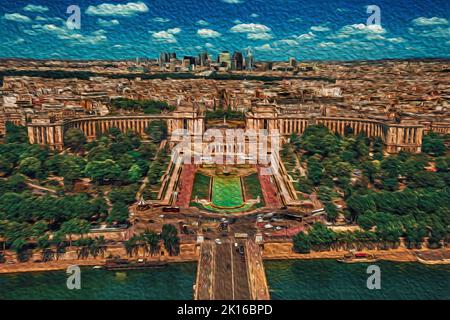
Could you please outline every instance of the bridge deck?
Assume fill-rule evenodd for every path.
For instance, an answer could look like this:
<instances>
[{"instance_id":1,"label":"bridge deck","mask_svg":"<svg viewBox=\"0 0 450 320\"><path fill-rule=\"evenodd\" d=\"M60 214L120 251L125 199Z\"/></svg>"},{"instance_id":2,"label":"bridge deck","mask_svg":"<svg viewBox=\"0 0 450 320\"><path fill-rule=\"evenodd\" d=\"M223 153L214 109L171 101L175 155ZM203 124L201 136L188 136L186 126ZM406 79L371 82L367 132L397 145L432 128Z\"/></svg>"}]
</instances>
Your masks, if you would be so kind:
<instances>
[{"instance_id":1,"label":"bridge deck","mask_svg":"<svg viewBox=\"0 0 450 320\"><path fill-rule=\"evenodd\" d=\"M195 293L195 299L200 300L240 300L263 299L269 299L267 286L261 256L254 253L257 246L250 244L245 240L226 239L219 245L212 241L206 241L202 244L201 253L198 266ZM239 246L243 246L244 250L241 254L239 251ZM267 293L267 295L260 295L261 292ZM237 248L234 243L238 243Z\"/></svg>"}]
</instances>

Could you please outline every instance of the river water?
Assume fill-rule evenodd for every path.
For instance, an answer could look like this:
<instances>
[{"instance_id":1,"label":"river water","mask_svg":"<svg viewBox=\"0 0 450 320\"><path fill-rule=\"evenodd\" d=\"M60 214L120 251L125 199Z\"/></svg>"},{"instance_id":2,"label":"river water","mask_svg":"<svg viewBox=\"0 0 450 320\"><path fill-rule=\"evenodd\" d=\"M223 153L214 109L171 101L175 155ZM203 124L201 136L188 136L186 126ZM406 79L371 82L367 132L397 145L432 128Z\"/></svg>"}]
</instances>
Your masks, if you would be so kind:
<instances>
[{"instance_id":1,"label":"river water","mask_svg":"<svg viewBox=\"0 0 450 320\"><path fill-rule=\"evenodd\" d=\"M367 290L366 281L369 276L366 272L368 264L341 264L333 260L286 260L284 261L266 261L265 266L272 299L439 299L450 299L450 266L427 266L416 263L404 263L378 262L381 272L381 290ZM142 300L165 299L192 299L192 286L195 281L196 271L196 263L171 264L168 268L138 271L116 272L83 268L81 275L81 290L68 290L66 286L67 274L63 271L59 271L0 275L0 299L138 299Z\"/></svg>"},{"instance_id":2,"label":"river water","mask_svg":"<svg viewBox=\"0 0 450 320\"><path fill-rule=\"evenodd\" d=\"M353 300L368 299L450 299L450 265L424 265L417 263L396 263L384 261L375 263L380 269L380 279L381 289L371 290L367 288L367 279L372 273L368 274L367 269L370 264L345 264L332 260L286 260L282 261L265 261L266 273L272 299L349 299Z\"/></svg>"}]
</instances>

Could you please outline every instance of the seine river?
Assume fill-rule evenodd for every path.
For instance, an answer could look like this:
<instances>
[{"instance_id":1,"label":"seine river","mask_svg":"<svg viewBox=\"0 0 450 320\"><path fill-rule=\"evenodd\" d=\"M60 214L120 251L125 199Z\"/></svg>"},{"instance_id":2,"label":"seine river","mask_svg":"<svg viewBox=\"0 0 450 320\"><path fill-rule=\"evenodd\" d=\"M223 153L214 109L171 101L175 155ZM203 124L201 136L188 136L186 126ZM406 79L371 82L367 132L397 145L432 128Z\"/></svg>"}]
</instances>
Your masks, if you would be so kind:
<instances>
[{"instance_id":1,"label":"seine river","mask_svg":"<svg viewBox=\"0 0 450 320\"><path fill-rule=\"evenodd\" d=\"M266 261L265 266L272 299L450 299L450 266L427 266L416 263L401 263L381 262L377 263L381 271L381 290L369 290L366 286L367 275L366 271L368 264L341 264L332 260L289 260L287 261ZM172 264L165 269L151 269L142 271L115 272L82 268L81 290L68 290L66 286L66 275L64 271L0 275L0 299L150 299L192 299L192 286L195 280L196 264L192 263Z\"/></svg>"}]
</instances>

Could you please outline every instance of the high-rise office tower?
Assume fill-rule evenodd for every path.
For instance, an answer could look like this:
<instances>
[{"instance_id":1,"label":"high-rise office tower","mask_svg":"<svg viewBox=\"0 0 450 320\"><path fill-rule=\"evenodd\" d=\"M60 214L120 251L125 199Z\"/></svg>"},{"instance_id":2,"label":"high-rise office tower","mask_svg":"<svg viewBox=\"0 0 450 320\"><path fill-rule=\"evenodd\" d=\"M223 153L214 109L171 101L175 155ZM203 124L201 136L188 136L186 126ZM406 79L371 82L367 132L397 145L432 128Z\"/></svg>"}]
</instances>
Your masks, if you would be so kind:
<instances>
[{"instance_id":1,"label":"high-rise office tower","mask_svg":"<svg viewBox=\"0 0 450 320\"><path fill-rule=\"evenodd\" d=\"M199 59L200 63L198 63L202 66L207 66L208 64L209 59L208 54L207 52L204 52L199 55Z\"/></svg>"},{"instance_id":2,"label":"high-rise office tower","mask_svg":"<svg viewBox=\"0 0 450 320\"><path fill-rule=\"evenodd\" d=\"M190 65L195 65L196 60L195 57L191 56L184 56L183 60L188 60Z\"/></svg>"},{"instance_id":3,"label":"high-rise office tower","mask_svg":"<svg viewBox=\"0 0 450 320\"><path fill-rule=\"evenodd\" d=\"M228 51L224 51L219 54L219 62L222 67L226 67L228 69L232 68L231 67L231 56L229 52Z\"/></svg>"},{"instance_id":4,"label":"high-rise office tower","mask_svg":"<svg viewBox=\"0 0 450 320\"><path fill-rule=\"evenodd\" d=\"M291 57L289 59L289 64L290 66L295 68L297 66L297 62L295 58Z\"/></svg>"},{"instance_id":5,"label":"high-rise office tower","mask_svg":"<svg viewBox=\"0 0 450 320\"><path fill-rule=\"evenodd\" d=\"M183 61L183 67L188 68L186 69L193 70L195 68L196 60L196 58L192 56L184 56Z\"/></svg>"},{"instance_id":6,"label":"high-rise office tower","mask_svg":"<svg viewBox=\"0 0 450 320\"><path fill-rule=\"evenodd\" d=\"M169 60L169 55L166 53L160 53L159 59L158 63L159 61L159 66L162 68L166 62L167 63Z\"/></svg>"},{"instance_id":7,"label":"high-rise office tower","mask_svg":"<svg viewBox=\"0 0 450 320\"><path fill-rule=\"evenodd\" d=\"M250 48L247 49L246 65L246 69L249 70L253 70L254 68L254 60L253 55Z\"/></svg>"},{"instance_id":8,"label":"high-rise office tower","mask_svg":"<svg viewBox=\"0 0 450 320\"><path fill-rule=\"evenodd\" d=\"M244 64L244 57L242 53L240 52L234 52L233 56L234 68L237 70L243 70Z\"/></svg>"}]
</instances>

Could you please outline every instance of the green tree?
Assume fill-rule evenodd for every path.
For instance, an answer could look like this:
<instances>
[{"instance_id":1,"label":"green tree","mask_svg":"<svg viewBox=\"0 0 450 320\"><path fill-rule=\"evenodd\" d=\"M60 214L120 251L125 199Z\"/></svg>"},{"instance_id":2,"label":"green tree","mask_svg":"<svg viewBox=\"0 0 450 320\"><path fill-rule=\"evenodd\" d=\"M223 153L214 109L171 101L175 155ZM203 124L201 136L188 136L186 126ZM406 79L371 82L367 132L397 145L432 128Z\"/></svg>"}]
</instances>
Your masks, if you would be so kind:
<instances>
[{"instance_id":1,"label":"green tree","mask_svg":"<svg viewBox=\"0 0 450 320\"><path fill-rule=\"evenodd\" d=\"M310 181L315 185L319 185L321 180L323 176L323 168L321 164L317 158L313 157L311 157L308 161L308 167L307 176Z\"/></svg>"},{"instance_id":2,"label":"green tree","mask_svg":"<svg viewBox=\"0 0 450 320\"><path fill-rule=\"evenodd\" d=\"M331 202L327 202L326 204L325 202L325 210L327 214L329 221L335 222L339 214L339 213L335 205Z\"/></svg>"},{"instance_id":3,"label":"green tree","mask_svg":"<svg viewBox=\"0 0 450 320\"><path fill-rule=\"evenodd\" d=\"M165 248L169 253L169 255L178 255L179 251L179 242L178 231L176 227L174 225L170 224L164 224L162 228L161 237L163 239Z\"/></svg>"},{"instance_id":4,"label":"green tree","mask_svg":"<svg viewBox=\"0 0 450 320\"><path fill-rule=\"evenodd\" d=\"M142 175L142 171L140 167L137 165L135 164L131 166L131 167L128 171L128 180L133 183L137 182L141 179Z\"/></svg>"},{"instance_id":5,"label":"green tree","mask_svg":"<svg viewBox=\"0 0 450 320\"><path fill-rule=\"evenodd\" d=\"M29 257L28 246L28 244L25 238L17 238L12 242L11 247L15 252L17 256L17 261L22 262L28 261Z\"/></svg>"},{"instance_id":6,"label":"green tree","mask_svg":"<svg viewBox=\"0 0 450 320\"><path fill-rule=\"evenodd\" d=\"M148 246L150 251L151 255L154 255L158 253L160 249L160 238L155 232L147 230L142 235L144 240Z\"/></svg>"},{"instance_id":7,"label":"green tree","mask_svg":"<svg viewBox=\"0 0 450 320\"><path fill-rule=\"evenodd\" d=\"M81 150L86 143L86 137L83 132L79 129L75 128L69 128L64 134L64 142L66 146L70 147L73 151L77 152Z\"/></svg>"},{"instance_id":8,"label":"green tree","mask_svg":"<svg viewBox=\"0 0 450 320\"><path fill-rule=\"evenodd\" d=\"M74 181L83 177L84 171L84 160L80 159L77 158L79 157L74 157L68 156L70 157L65 157L62 161L60 165L61 174L64 178L64 182L68 185L72 185Z\"/></svg>"},{"instance_id":9,"label":"green tree","mask_svg":"<svg viewBox=\"0 0 450 320\"><path fill-rule=\"evenodd\" d=\"M40 160L34 157L28 157L20 161L19 166L19 171L24 174L30 177L30 178L34 178L38 176L41 172L41 168L42 168Z\"/></svg>"},{"instance_id":10,"label":"green tree","mask_svg":"<svg viewBox=\"0 0 450 320\"><path fill-rule=\"evenodd\" d=\"M74 235L78 235L82 236L87 233L88 233L90 229L90 225L86 220L75 218L72 219L67 221L62 224L60 230L63 234L69 235L70 242L71 240L71 236Z\"/></svg>"},{"instance_id":11,"label":"green tree","mask_svg":"<svg viewBox=\"0 0 450 320\"><path fill-rule=\"evenodd\" d=\"M447 148L445 145L445 141L446 137L443 135L438 134L434 132L430 132L429 134L423 136L422 147L422 151L428 154L436 156L441 156L445 154L447 150Z\"/></svg>"},{"instance_id":12,"label":"green tree","mask_svg":"<svg viewBox=\"0 0 450 320\"><path fill-rule=\"evenodd\" d=\"M43 235L45 236L40 237L37 242L37 246L41 251L41 257L42 261L46 262L52 260L54 257L54 253L52 249L50 248L51 244L48 235Z\"/></svg>"},{"instance_id":13,"label":"green tree","mask_svg":"<svg viewBox=\"0 0 450 320\"><path fill-rule=\"evenodd\" d=\"M380 170L378 161L366 161L362 163L362 169L364 174L371 183L374 183L375 180L378 175Z\"/></svg>"},{"instance_id":14,"label":"green tree","mask_svg":"<svg viewBox=\"0 0 450 320\"><path fill-rule=\"evenodd\" d=\"M167 138L167 125L165 121L161 120L155 120L150 122L148 126L145 130L145 132L153 142L158 144L163 140Z\"/></svg>"},{"instance_id":15,"label":"green tree","mask_svg":"<svg viewBox=\"0 0 450 320\"><path fill-rule=\"evenodd\" d=\"M6 122L5 126L6 130L6 143L28 143L28 136L26 127L22 126L17 126L10 122Z\"/></svg>"},{"instance_id":16,"label":"green tree","mask_svg":"<svg viewBox=\"0 0 450 320\"><path fill-rule=\"evenodd\" d=\"M323 156L327 156L331 154L335 154L340 148L340 141L329 129L322 125L314 125L312 126L308 126L303 134L300 138L300 148L306 151L307 153L312 155L317 154Z\"/></svg>"},{"instance_id":17,"label":"green tree","mask_svg":"<svg viewBox=\"0 0 450 320\"><path fill-rule=\"evenodd\" d=\"M365 230L369 230L376 225L377 221L376 216L378 214L371 211L368 211L363 214L358 216L357 221L358 225Z\"/></svg>"},{"instance_id":18,"label":"green tree","mask_svg":"<svg viewBox=\"0 0 450 320\"><path fill-rule=\"evenodd\" d=\"M116 224L122 224L127 222L129 214L128 206L124 203L122 202L118 202L114 204L110 214L107 219L108 224L109 223Z\"/></svg>"},{"instance_id":19,"label":"green tree","mask_svg":"<svg viewBox=\"0 0 450 320\"><path fill-rule=\"evenodd\" d=\"M320 250L327 249L327 250L337 241L336 233L329 229L322 223L315 223L308 233L310 243L312 248L316 250Z\"/></svg>"},{"instance_id":20,"label":"green tree","mask_svg":"<svg viewBox=\"0 0 450 320\"><path fill-rule=\"evenodd\" d=\"M110 159L103 161L95 161L89 162L86 166L85 170L85 174L93 180L99 183L104 183L109 181L116 180L119 176L121 172L120 166L116 164L116 162Z\"/></svg>"},{"instance_id":21,"label":"green tree","mask_svg":"<svg viewBox=\"0 0 450 320\"><path fill-rule=\"evenodd\" d=\"M377 137L372 140L372 144L373 158L375 160L379 160L379 161L383 160L383 142L381 138L379 137Z\"/></svg>"},{"instance_id":22,"label":"green tree","mask_svg":"<svg viewBox=\"0 0 450 320\"><path fill-rule=\"evenodd\" d=\"M5 156L1 154L0 155L0 174L7 175L9 175L14 167L14 164Z\"/></svg>"},{"instance_id":23,"label":"green tree","mask_svg":"<svg viewBox=\"0 0 450 320\"><path fill-rule=\"evenodd\" d=\"M430 248L439 248L443 245L441 245L441 241L446 238L446 228L440 223L436 221L435 220L431 226L430 225L431 231L429 234L428 243Z\"/></svg>"},{"instance_id":24,"label":"green tree","mask_svg":"<svg viewBox=\"0 0 450 320\"><path fill-rule=\"evenodd\" d=\"M419 224L418 224L413 220L406 223L404 223L404 225L405 239L407 243L408 248L413 249L411 248L416 248L420 249L424 238L426 235L426 229L423 225Z\"/></svg>"},{"instance_id":25,"label":"green tree","mask_svg":"<svg viewBox=\"0 0 450 320\"><path fill-rule=\"evenodd\" d=\"M302 232L298 232L293 238L293 248L295 252L306 254L306 253L310 253L311 247L311 246L308 235Z\"/></svg>"},{"instance_id":26,"label":"green tree","mask_svg":"<svg viewBox=\"0 0 450 320\"><path fill-rule=\"evenodd\" d=\"M351 214L354 220L360 215L361 215L367 212L372 211L372 212L376 211L376 205L372 198L370 196L366 195L358 195L356 194L347 199L347 207Z\"/></svg>"}]
</instances>

